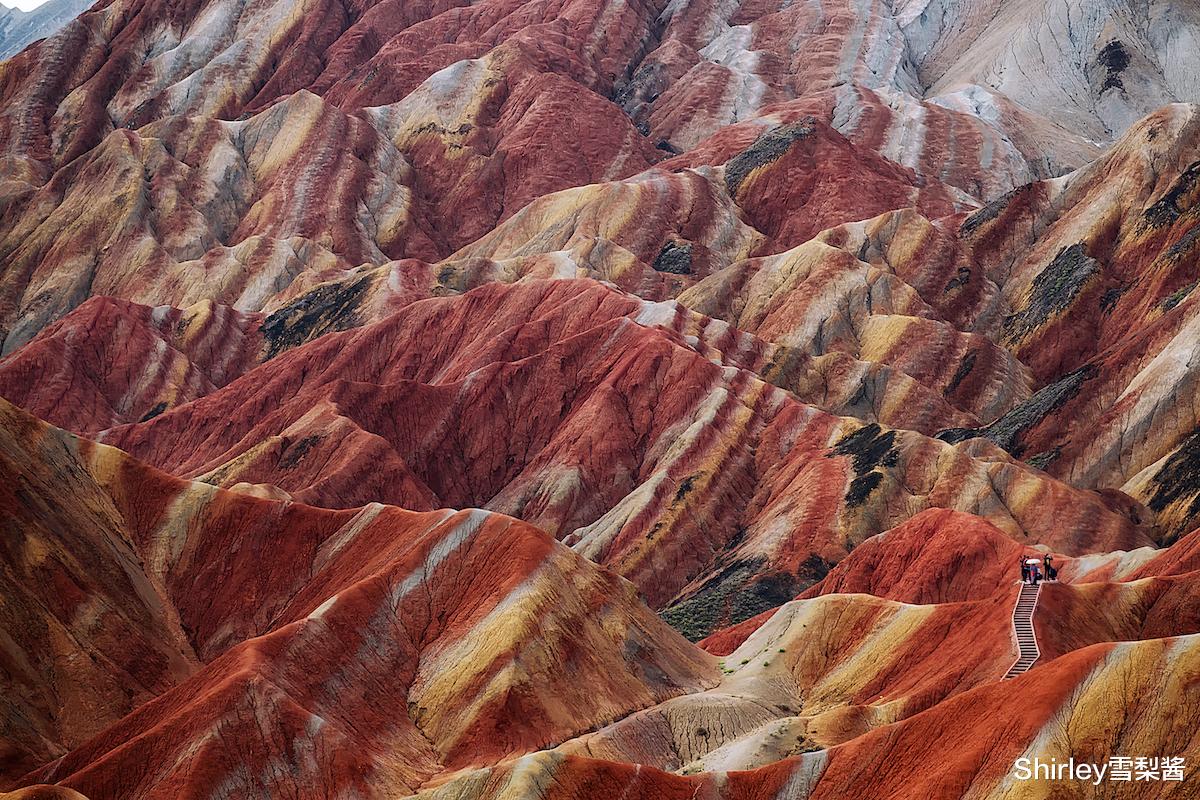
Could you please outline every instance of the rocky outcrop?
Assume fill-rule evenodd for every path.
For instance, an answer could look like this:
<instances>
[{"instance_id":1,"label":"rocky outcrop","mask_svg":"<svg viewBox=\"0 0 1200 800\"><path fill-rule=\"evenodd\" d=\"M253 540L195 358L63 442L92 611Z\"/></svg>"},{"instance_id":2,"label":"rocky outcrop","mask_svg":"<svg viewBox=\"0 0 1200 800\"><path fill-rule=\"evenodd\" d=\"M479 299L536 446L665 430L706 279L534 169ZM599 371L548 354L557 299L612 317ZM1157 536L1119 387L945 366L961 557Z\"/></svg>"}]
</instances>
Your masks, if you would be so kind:
<instances>
[{"instance_id":1,"label":"rocky outcrop","mask_svg":"<svg viewBox=\"0 0 1200 800\"><path fill-rule=\"evenodd\" d=\"M838 561L877 526L889 527L930 506L980 513L1014 537L1029 538L1070 553L1149 545L1148 529L1095 493L1078 491L1008 458L996 448L946 444L928 437L841 418L800 402L785 387L804 385L810 364L775 360L784 354L727 326L668 305L647 304L591 281L552 281L484 286L461 297L420 301L373 325L324 337L273 359L218 392L142 423L110 429L103 439L164 469L221 485L274 484L302 501L349 508L375 498L416 509L478 505L526 519L636 582L654 606L672 605L671 619L695 636L779 604L822 575L820 564Z\"/></svg>"},{"instance_id":2,"label":"rocky outcrop","mask_svg":"<svg viewBox=\"0 0 1200 800\"><path fill-rule=\"evenodd\" d=\"M411 797L1008 798L1025 793L1009 773L1021 754L1099 762L1117 754L1198 757L1190 689L1196 669L1200 422L1195 406L1200 165L1193 11L1178 4L916 0L696 2L302 0L110 0L0 65L0 610L0 784L22 798ZM1019 557L1053 555L1062 581L1043 588L1035 623L1041 658L1027 674L1010 681ZM1131 797L1186 796L1189 784L1131 782Z\"/></svg>"},{"instance_id":3,"label":"rocky outcrop","mask_svg":"<svg viewBox=\"0 0 1200 800\"><path fill-rule=\"evenodd\" d=\"M186 309L142 306L106 297L95 297L49 328L27 347L0 361L0 394L50 422L80 433L92 434L116 424L144 421L178 405L206 395L240 376L257 363L263 344L260 315L242 313L206 300Z\"/></svg>"},{"instance_id":4,"label":"rocky outcrop","mask_svg":"<svg viewBox=\"0 0 1200 800\"><path fill-rule=\"evenodd\" d=\"M0 59L6 59L14 55L32 42L52 35L89 6L84 0L50 0L27 12L20 9L0 5Z\"/></svg>"},{"instance_id":5,"label":"rocky outcrop","mask_svg":"<svg viewBox=\"0 0 1200 800\"><path fill-rule=\"evenodd\" d=\"M984 551L998 541L1011 551L1010 576L1016 573L1015 553L1022 549L968 517L945 512L924 514L920 520L872 540L871 553L816 592L704 643L722 656L723 683L704 692L675 698L521 764L558 764L582 755L675 771L702 786L732 770L762 770L761 779L777 770L805 775L799 797L808 791L837 793L860 779L835 767L837 758L895 758L864 755L864 750L913 736L930 737L928 725L949 715L1010 706L1001 717L1011 735L987 746L1024 748L1063 747L1061 758L1126 745L1076 705L1081 694L1119 714L1138 698L1111 695L1124 687L1153 685L1154 678L1133 678L1163 665L1161 659L1189 652L1200 622L1186 610L1195 578L1145 578L1125 583L1050 584L1043 588L1048 608L1038 616L1039 641L1046 643L1045 660L1033 671L1037 678L999 681L1014 653L1008 617L1016 592L1012 582L963 570L963 580L980 579L970 594L990 585L984 598L927 605L911 605L848 592L846 580L867 579L866 588L882 593L902 589L892 565L930 563L930 575L907 574L916 586L932 586L946 577L937 563L936 550L978 545ZM1176 736L1164 722L1172 711L1155 700L1139 708L1143 724L1116 736L1142 738L1187 753L1194 747L1187 735ZM954 786L978 785L982 797L1004 796L1001 781L1012 766L1008 763L966 762ZM426 796L481 796L479 775L457 780ZM1062 737L1063 715L1075 729L1094 730L1102 744ZM1022 722L1007 715L1024 708L1031 691L1041 699L1034 714ZM914 558L920 535L933 537L930 547ZM874 587L872 565L883 568Z\"/></svg>"},{"instance_id":6,"label":"rocky outcrop","mask_svg":"<svg viewBox=\"0 0 1200 800\"><path fill-rule=\"evenodd\" d=\"M1141 117L1169 102L1196 99L1200 76L1187 58L1181 56L1180 43L1195 35L1200 19L1191 7L1142 5L1121 0L1096 4L1072 0L1055 0L1049 3L1023 2L1001 4L999 0L967 4L944 0L906 0L895 7L898 23L908 41L918 76L930 95L954 91L965 85L982 84L1066 128L1098 141L1116 137Z\"/></svg>"},{"instance_id":7,"label":"rocky outcrop","mask_svg":"<svg viewBox=\"0 0 1200 800\"><path fill-rule=\"evenodd\" d=\"M715 682L712 662L640 604L631 585L591 564L528 524L479 510L416 513L377 504L350 511L331 511L219 490L166 476L110 448L77 439L2 403L0 423L7 553L3 574L5 629L20 638L4 648L5 775L10 779L43 762L53 761L23 782L59 782L92 797L200 797L220 783L239 793L291 791L328 793L349 785L371 792L415 786L438 772L542 747L661 700ZM277 734L292 740L287 769L255 769L279 757Z\"/></svg>"},{"instance_id":8,"label":"rocky outcrop","mask_svg":"<svg viewBox=\"0 0 1200 800\"><path fill-rule=\"evenodd\" d=\"M1095 159L1102 151L1098 146L1025 110L1000 95L980 89L925 101L900 91L843 84L831 89L765 107L760 115L718 129L678 158L687 163L721 163L749 146L761 133L780 125L790 125L810 115L837 130L862 151L874 152L933 184L943 183L981 201L988 201L1031 181L1060 175Z\"/></svg>"}]
</instances>

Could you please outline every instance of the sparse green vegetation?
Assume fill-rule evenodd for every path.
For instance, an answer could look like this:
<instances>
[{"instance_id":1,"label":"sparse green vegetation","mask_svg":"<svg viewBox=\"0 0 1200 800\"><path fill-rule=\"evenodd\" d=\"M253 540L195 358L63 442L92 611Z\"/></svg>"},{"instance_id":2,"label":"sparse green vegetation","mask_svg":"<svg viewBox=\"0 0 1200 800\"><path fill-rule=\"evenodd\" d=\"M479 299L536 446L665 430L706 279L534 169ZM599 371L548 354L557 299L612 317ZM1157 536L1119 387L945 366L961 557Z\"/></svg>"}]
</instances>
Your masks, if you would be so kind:
<instances>
[{"instance_id":1,"label":"sparse green vegetation","mask_svg":"<svg viewBox=\"0 0 1200 800\"><path fill-rule=\"evenodd\" d=\"M1179 289L1163 300L1161 306L1164 311L1170 311L1181 303L1196 287L1198 283L1194 282Z\"/></svg>"}]
</instances>

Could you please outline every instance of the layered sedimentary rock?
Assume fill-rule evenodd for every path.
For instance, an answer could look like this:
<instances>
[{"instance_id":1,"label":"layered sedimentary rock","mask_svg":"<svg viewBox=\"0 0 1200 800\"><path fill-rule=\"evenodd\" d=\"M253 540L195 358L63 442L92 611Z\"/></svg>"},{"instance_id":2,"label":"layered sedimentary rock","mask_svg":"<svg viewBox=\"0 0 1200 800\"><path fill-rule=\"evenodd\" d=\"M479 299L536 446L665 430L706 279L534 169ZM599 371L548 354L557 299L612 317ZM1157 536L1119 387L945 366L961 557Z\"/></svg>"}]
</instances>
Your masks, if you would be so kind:
<instances>
[{"instance_id":1,"label":"layered sedimentary rock","mask_svg":"<svg viewBox=\"0 0 1200 800\"><path fill-rule=\"evenodd\" d=\"M219 784L240 792L402 791L441 771L537 748L714 680L712 663L640 603L631 585L591 564L527 524L482 511L416 513L376 504L352 511L332 511L231 493L165 476L117 451L52 429L4 403L2 425L5 485L5 628L21 638L5 646L6 775L12 777L77 745L75 753L38 772L38 780L62 781L90 796L202 797ZM253 758L280 765L271 778L246 776ZM281 752L263 730L299 738ZM135 707L139 710L102 733L103 728Z\"/></svg>"},{"instance_id":2,"label":"layered sedimentary rock","mask_svg":"<svg viewBox=\"0 0 1200 800\"><path fill-rule=\"evenodd\" d=\"M124 620L148 604L165 640L177 649L178 671L149 691L160 695L121 720L89 718L102 731L21 783L57 782L91 797L204 797L216 784L242 791L295 791L301 798L348 790L406 793L447 770L471 767L428 796L480 798L512 780L614 782L656 792L678 780L692 792L730 770L744 770L721 796L775 786L767 795L857 791L861 777L849 765L915 746L922 754L948 719L979 712L1005 720L1004 748L1080 756L1137 745L1190 755L1192 744L1164 722L1179 706L1129 681L1169 656L1176 671L1185 663L1200 620L1180 610L1195 607L1191 535L1146 564L1126 583L1047 586L1037 631L1048 663L1020 682L997 682L1013 657L1008 618L1016 589L995 570L1023 548L980 518L948 511L928 511L858 549L807 595L706 643L721 654L720 671L640 605L632 589L529 526L486 512L406 512L378 505L341 512L259 499L165 476L114 450L56 431L5 405L5 463L36 481L4 502L18 525L41 525L40 552L62 554L105 546L88 564L112 564L143 588L126 597L120 580L101 584ZM67 562L20 555L8 576L17 624L81 625L83 618L45 593L46 564L69 576ZM973 786L989 798L1007 769L989 755L933 785ZM1138 705L1138 725L1114 736L1094 727L1093 715ZM936 556L965 550L978 547L982 574L967 563L955 580L941 574ZM282 526L292 533L267 570L257 554ZM46 513L45 497L66 480L77 503ZM1035 712L1006 718L1034 686L1045 687ZM45 675L32 672L9 697L28 703ZM74 577L84 603L97 589L94 572ZM885 598L934 591L921 606ZM138 673L112 669L109 680L126 687ZM372 639L388 648L353 645L377 627ZM449 686L461 712L437 698ZM59 731L68 747L81 726ZM570 673L560 669L564 652L572 652ZM367 675L388 673L386 686Z\"/></svg>"},{"instance_id":3,"label":"layered sedimentary rock","mask_svg":"<svg viewBox=\"0 0 1200 800\"><path fill-rule=\"evenodd\" d=\"M1036 245L1023 257L1007 262L984 257L1009 276L1005 286L1012 311L1000 326L1000 339L1030 367L1043 385L1038 402L1003 425L999 436L1029 455L1042 454L1049 470L1077 484L1125 488L1157 511L1178 504L1163 526L1179 534L1194 527L1186 506L1193 494L1174 495L1178 473L1165 467L1173 450L1183 447L1199 420L1174 398L1191 392L1190 353L1196 305L1187 301L1196 276L1191 251L1195 221L1192 201L1197 115L1195 106L1171 106L1137 124L1106 157L1067 178L1044 199L1014 197L971 223L974 252L987 252L998 233L1006 239L1027 225L1040 233ZM1027 217L1014 231L1005 219ZM1154 180L1134 180L1149 174Z\"/></svg>"},{"instance_id":4,"label":"layered sedimentary rock","mask_svg":"<svg viewBox=\"0 0 1200 800\"><path fill-rule=\"evenodd\" d=\"M141 569L139 554L130 542L132 525L99 480L82 467L80 449L88 445L61 431L53 431L1 400L0 453L3 557L0 578L4 598L0 618L4 633L0 656L3 672L0 712L3 719L0 771L7 782L63 753L194 672L199 662L163 587Z\"/></svg>"},{"instance_id":5,"label":"layered sedimentary rock","mask_svg":"<svg viewBox=\"0 0 1200 800\"><path fill-rule=\"evenodd\" d=\"M979 200L988 201L1016 187L1041 178L1054 177L1089 162L1102 152L1098 146L1021 108L1000 95L977 88L930 100L920 100L905 92L844 83L828 90L764 107L760 115L722 127L690 148L679 158L689 163L720 163L748 147L761 133L813 116L827 123L864 151L872 151L897 164L911 169L919 178L947 184Z\"/></svg>"},{"instance_id":6,"label":"layered sedimentary rock","mask_svg":"<svg viewBox=\"0 0 1200 800\"><path fill-rule=\"evenodd\" d=\"M913 796L1004 798L1029 789L1029 784L1015 784L1011 776L1014 760L1024 757L1104 763L1109 753L1147 750L1191 754L1197 749L1191 731L1170 725L1180 701L1186 702L1188 676L1194 674L1196 636L1121 645L1099 645L1074 653L1011 683L993 683L965 693L916 716L823 751L790 755L748 771L722 770L686 775L570 755L538 754L487 773L479 773L420 795L428 799L505 797L505 790L520 787L545 798L568 798L594 789L627 797L820 798L867 796L899 800ZM1159 781L1140 786L1133 781L1106 786L1114 798L1171 797L1181 790L1180 783ZM932 771L919 767L929 753L944 767ZM767 754L787 739L776 735L758 751ZM965 741L963 730L979 732Z\"/></svg>"},{"instance_id":7,"label":"layered sedimentary rock","mask_svg":"<svg viewBox=\"0 0 1200 800\"><path fill-rule=\"evenodd\" d=\"M44 419L80 433L92 433L120 423L149 419L172 407L203 396L232 381L257 363L263 344L261 315L244 314L206 300L186 309L142 306L106 297L95 297L45 331L32 343L9 358L0 360L0 394Z\"/></svg>"},{"instance_id":8,"label":"layered sedimentary rock","mask_svg":"<svg viewBox=\"0 0 1200 800\"><path fill-rule=\"evenodd\" d=\"M1045 663L1015 682L996 680L1013 657L1008 647L991 649L997 640L1005 640L1014 588L1009 583L985 600L925 606L899 604L862 595L834 593L790 603L768 616L734 648L723 647L723 684L701 693L676 698L546 753L511 763L506 770L471 773L423 795L429 797L488 797L501 786L534 777L566 786L612 774L612 761L645 765L617 782L633 794L671 791L679 777L645 770L646 765L687 777L692 791L724 797L837 797L879 791L883 797L908 797L915 780L932 796L1009 797L1012 763L1019 756L1104 760L1105 754L1148 745L1173 753L1193 753L1196 745L1192 731L1171 724L1173 704L1183 701L1190 676L1198 622L1162 599L1189 582L1146 578L1132 584L1047 585L1037 634L1046 647ZM1070 603L1091 606L1097 592L1141 597L1095 623L1075 626L1081 608L1068 611ZM919 757L930 749L957 767L918 779L906 759ZM938 533L946 544L971 542L974 531L960 527L966 520L929 516L925 525L948 524ZM958 723L976 714L987 733L965 740ZM877 546L905 560L906 541L885 536ZM863 763L878 764L879 770L863 776Z\"/></svg>"},{"instance_id":9,"label":"layered sedimentary rock","mask_svg":"<svg viewBox=\"0 0 1200 800\"><path fill-rule=\"evenodd\" d=\"M136 131L117 129L53 180L12 199L25 212L0 237L0 248L7 260L0 300L9 352L90 295L103 294L143 303L185 306L207 299L245 311L276 311L294 285L305 287L348 275L353 267L408 256L437 258L472 240L533 197L569 185L620 176L645 168L655 156L631 126L609 146L591 147L583 154L527 152L529 138L569 146L562 135L537 129L537 118L559 119L562 109L539 107L571 93L529 77L504 96L498 119L478 120L479 108L462 110L463 118L429 119L429 109L439 107L423 90L397 108L374 108L369 120L347 114L314 95L302 91L247 119L230 122L187 116L170 116ZM465 145L438 131L472 131ZM458 190L437 178L452 173L461 184ZM493 84L488 67L481 64L479 82ZM102 204L91 202L97 193L114 199ZM597 120L612 116L602 108L594 108ZM463 148L487 151L467 157Z\"/></svg>"},{"instance_id":10,"label":"layered sedimentary rock","mask_svg":"<svg viewBox=\"0 0 1200 800\"><path fill-rule=\"evenodd\" d=\"M1193 406L1200 162L1193 10L1161 4L1050 2L629 2L514 0L332 3L112 0L0 66L0 396L0 435L0 683L0 786L22 798L407 797L1007 798L1043 791L1011 779L1013 758L1163 754L1194 760L1200 425ZM1012 620L1019 558L1053 556L1063 581L1043 587L1034 624L1042 656L1024 678L1001 680L1018 656ZM1195 795L1190 782L1108 787L1117 798Z\"/></svg>"},{"instance_id":11,"label":"layered sedimentary rock","mask_svg":"<svg viewBox=\"0 0 1200 800\"><path fill-rule=\"evenodd\" d=\"M563 280L484 286L464 296L416 302L375 324L329 336L289 351L204 398L141 423L107 430L103 439L169 471L223 485L270 484L305 502L346 507L377 498L412 508L482 506L524 518L634 581L656 607L680 602L672 618L695 636L726 620L739 620L788 598L866 537L874 526L889 527L928 507L952 508L982 514L1018 540L1041 542L1070 554L1151 544L1134 508L1061 484L975 439L958 445L840 417L796 399L812 380L813 363L671 304L649 304L593 282ZM838 391L835 373L822 378L839 394L857 393L854 370L847 372L852 384Z\"/></svg>"},{"instance_id":12,"label":"layered sedimentary rock","mask_svg":"<svg viewBox=\"0 0 1200 800\"><path fill-rule=\"evenodd\" d=\"M50 0L29 11L3 6L0 10L0 59L8 58L15 54L32 42L50 36L84 10L88 4L82 0Z\"/></svg>"},{"instance_id":13,"label":"layered sedimentary rock","mask_svg":"<svg viewBox=\"0 0 1200 800\"><path fill-rule=\"evenodd\" d=\"M185 307L204 300L256 312L306 270L336 276L365 260L405 254L390 244L409 222L403 157L369 125L339 112L312 95L297 95L242 123L190 117L170 118L139 132L120 128L28 196L21 220L7 231L0 246L7 262L0 302L6 317L6 351L29 340L40 328L96 293L147 304ZM93 202L98 189L111 199L104 204ZM333 172L314 171L313 163L326 164ZM295 204L309 204L309 213L300 213Z\"/></svg>"},{"instance_id":14,"label":"layered sedimentary rock","mask_svg":"<svg viewBox=\"0 0 1200 800\"><path fill-rule=\"evenodd\" d=\"M1115 136L1142 116L1169 102L1196 99L1200 74L1183 50L1194 39L1200 20L1193 7L1168 4L1143 5L1122 0L1098 3L1064 0L1047 3L1025 2L1000 4L999 0L967 4L941 0L904 0L893 9L909 46L920 81L933 93L951 92L963 85L983 84L1066 127L1100 141Z\"/></svg>"},{"instance_id":15,"label":"layered sedimentary rock","mask_svg":"<svg viewBox=\"0 0 1200 800\"><path fill-rule=\"evenodd\" d=\"M164 22L159 3L132 0L92 11L12 63L3 74L6 223L0 226L0 251L8 261L0 304L7 351L93 293L151 304L191 305L204 285L207 298L247 311L274 310L272 300L296 280L309 287L341 271L402 256L436 260L474 241L529 202L558 189L625 177L645 169L674 149L633 108L660 57L672 61L683 46L700 58L676 88L705 85L704 70L730 60L782 89L755 121L714 134L722 142L742 141L742 159L701 146L687 164L733 162L740 206L784 247L796 244L823 226L914 203L934 217L982 201L1025 180L1079 165L1095 154L1093 146L997 99L982 102L916 102L906 45L885 43L897 27L889 9L840 8L762 8L754 21L730 19L728 10L696 6L683 15L647 4L610 14L584 1L555 14L536 3L489 2L469 13L450 4L407 13L387 5L349 12L316 4L299 19L262 8L188 7ZM823 128L761 176L739 176L756 156L747 133L789 137L809 112L848 136ZM797 13L809 22L791 34L817 61L803 67L813 85L786 87L801 67L764 59ZM648 265L675 240L660 227L639 259ZM716 107L704 93L680 108ZM605 47L587 31L603 26ZM748 51L741 31L756 30ZM862 181L875 190L844 191ZM833 87L847 77L866 83ZM88 204L95 195L118 201ZM627 120L613 100L634 114Z\"/></svg>"},{"instance_id":16,"label":"layered sedimentary rock","mask_svg":"<svg viewBox=\"0 0 1200 800\"><path fill-rule=\"evenodd\" d=\"M396 22L381 10L356 22L340 8L309 8L299 17L267 8L190 8L168 23L158 4L136 2L95 10L10 64L3 74L6 225L0 226L0 251L9 263L0 292L0 328L9 351L91 294L107 294L138 302L186 306L203 297L247 311L259 311L298 277L312 284L367 262L376 265L401 256L438 258L471 241L535 197L564 187L625 176L648 167L659 154L600 92L612 83L603 62L619 55L558 50L561 63L541 48L531 50L526 13L546 14L554 27L573 16L496 2L478 10L485 19L515 15L522 23L485 57L451 66L427 52L412 84L392 92L379 85L357 103L338 89L350 74L330 83L301 64L326 48L371 61L360 47ZM480 20L460 19L454 8L430 9L435 20L408 19L408 30L390 33L424 43L430 23L444 36L469 36ZM612 135L579 143L571 134L580 123ZM483 56L488 46L464 44L449 51ZM629 13L633 45L641 11ZM191 15L204 35L186 36ZM54 82L37 81L38 71L54 71ZM329 70L341 73L349 64L333 60ZM96 195L116 200L89 204Z\"/></svg>"}]
</instances>

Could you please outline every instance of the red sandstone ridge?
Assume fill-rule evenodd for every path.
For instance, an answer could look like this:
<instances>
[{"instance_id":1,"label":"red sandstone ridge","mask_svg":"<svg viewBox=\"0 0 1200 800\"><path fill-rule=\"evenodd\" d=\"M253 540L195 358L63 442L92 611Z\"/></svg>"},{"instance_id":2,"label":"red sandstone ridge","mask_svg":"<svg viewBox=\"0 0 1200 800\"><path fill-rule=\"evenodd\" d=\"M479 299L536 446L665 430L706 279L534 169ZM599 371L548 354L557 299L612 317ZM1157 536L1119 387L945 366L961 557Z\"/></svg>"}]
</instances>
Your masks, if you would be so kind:
<instances>
[{"instance_id":1,"label":"red sandstone ridge","mask_svg":"<svg viewBox=\"0 0 1200 800\"><path fill-rule=\"evenodd\" d=\"M866 541L836 567L819 583L799 596L806 598L835 593L865 593L909 603L942 603L968 601L991 596L998 587L1010 583L1018 556L1029 551L977 516L939 509L923 512L897 527Z\"/></svg>"},{"instance_id":2,"label":"red sandstone ridge","mask_svg":"<svg viewBox=\"0 0 1200 800\"><path fill-rule=\"evenodd\" d=\"M803 360L785 371L770 348L725 326L673 306L656 307L590 281L559 281L484 286L460 297L419 301L372 325L325 337L279 356L217 392L142 423L108 430L103 439L171 472L224 485L271 484L306 502L345 507L378 498L413 508L480 506L525 518L636 582L654 606L676 605L690 632L702 635L744 609L762 610L792 596L881 524L894 525L925 508L952 508L984 515L1011 536L1073 553L1149 545L1148 531L1096 493L1077 491L992 450L957 445L839 417L798 400L786 387L805 381Z\"/></svg>"},{"instance_id":3,"label":"red sandstone ridge","mask_svg":"<svg viewBox=\"0 0 1200 800\"><path fill-rule=\"evenodd\" d=\"M1086 786L1019 782L1010 769L1021 755L1100 762L1121 754L1185 757L1186 780L1103 785L1096 796L1171 800L1200 794L1191 767L1199 760L1200 410L1193 401L1200 360L1200 85L1195 53L1200 17L1185 4L930 0L688 0L303 1L107 0L0 66L0 792L24 800L637 798L990 800L1087 794ZM1053 554L1061 581L1042 586L1033 619L1014 618L1020 556Z\"/></svg>"},{"instance_id":4,"label":"red sandstone ridge","mask_svg":"<svg viewBox=\"0 0 1200 800\"><path fill-rule=\"evenodd\" d=\"M764 107L754 117L718 129L678 158L689 163L722 163L751 144L758 136L777 125L795 123L809 114L830 125L863 150L876 153L897 164L912 169L919 178L952 186L979 200L989 200L1031 181L1056 175L1089 162L1101 154L1101 148L1006 100L1003 96L981 91L961 97L920 100L902 91L843 84L832 89ZM993 105L988 120L977 114L983 104Z\"/></svg>"},{"instance_id":5,"label":"red sandstone ridge","mask_svg":"<svg viewBox=\"0 0 1200 800\"><path fill-rule=\"evenodd\" d=\"M933 178L919 179L914 173L874 153L860 148L812 115L765 130L744 149L726 157L723 173L725 188L753 226L773 239L777 250L800 244L833 224L869 217L887 210L912 206L931 217L940 217L975 208L977 203ZM686 154L663 164L663 168L694 167L703 162Z\"/></svg>"},{"instance_id":6,"label":"red sandstone ridge","mask_svg":"<svg viewBox=\"0 0 1200 800\"><path fill-rule=\"evenodd\" d=\"M1153 602L1145 603L1147 581L1110 585L1104 591L1139 593L1132 630L1092 625L1081 638L1070 603L1090 604L1098 584L1049 586L1052 614L1038 631L1062 651L1021 681L997 682L1012 655L1006 633L1014 587L1006 582L986 599L916 606L858 594L828 594L785 604L725 657L719 684L712 663L638 603L631 588L524 524L482 511L413 513L379 505L342 513L251 498L169 478L108 447L78 440L5 405L1 429L6 468L20 464L37 483L3 502L27 525L40 521L40 551L85 553L84 543L111 543L90 564L125 563L189 665L160 695L18 783L53 783L89 797L201 797L217 784L314 798L352 786L364 792L413 791L437 774L451 783L427 792L490 796L478 768L534 776L581 768L580 780L630 782L623 765L646 764L645 779L701 788L726 770L737 781L800 780L806 791L836 793L862 779L848 766L897 740L905 753L951 719L974 713L1001 714L1017 753L1037 737L1053 735L1055 715L1076 714L1074 726L1099 733L1087 713L1067 703L1072 691L1117 708L1139 703L1142 720L1162 719L1179 706L1121 681L1131 667L1190 658L1199 620L1181 617L1166 598L1197 585L1187 577L1157 579ZM936 511L877 541L875 563L902 563L920 531L944 547L975 540L981 521ZM29 579L50 562L12 558L7 595L29 599L5 611L27 626L28 615L63 625L76 618ZM1094 745L1185 748L1166 725L1148 725ZM135 621L136 599L76 572L80 603L102 587L125 619ZM67 481L78 503L45 516L37 502L55 481ZM257 553L279 527L282 514L294 538L265 571ZM967 762L955 780L986 785L1001 778L996 761ZM1145 641L1114 648L1112 636ZM1042 703L1014 702L1034 691ZM77 633L74 646L99 641ZM72 542L61 530L87 531ZM264 758L282 767L259 770ZM132 673L111 671L118 684Z\"/></svg>"},{"instance_id":7,"label":"red sandstone ridge","mask_svg":"<svg viewBox=\"0 0 1200 800\"><path fill-rule=\"evenodd\" d=\"M206 301L184 310L167 307L150 308L106 297L95 297L62 320L46 329L33 343L0 362L0 394L46 420L81 433L93 433L116 424L148 419L174 406L205 395L236 378L254 364L262 347L261 316L244 314Z\"/></svg>"},{"instance_id":8,"label":"red sandstone ridge","mask_svg":"<svg viewBox=\"0 0 1200 800\"><path fill-rule=\"evenodd\" d=\"M53 430L5 403L0 427L6 524L23 531L24 549L9 550L3 575L5 628L22 637L6 650L5 718L8 729L3 769L10 778L75 746L76 752L39 772L39 778L73 786L89 796L200 797L218 784L248 780L244 791L335 790L325 777L331 769L347 786L413 788L434 773L537 748L713 680L711 663L638 602L631 585L595 567L529 525L482 511L413 513L378 504L343 513L253 498L171 478L112 450ZM239 777L251 756L272 761L277 740L261 737L262 727L306 738L290 767L266 783ZM85 704L62 690L91 687ZM131 764L175 766L132 773ZM99 732L133 707L138 709L106 732ZM272 537L288 530L286 546ZM55 495L70 501L50 507Z\"/></svg>"}]
</instances>

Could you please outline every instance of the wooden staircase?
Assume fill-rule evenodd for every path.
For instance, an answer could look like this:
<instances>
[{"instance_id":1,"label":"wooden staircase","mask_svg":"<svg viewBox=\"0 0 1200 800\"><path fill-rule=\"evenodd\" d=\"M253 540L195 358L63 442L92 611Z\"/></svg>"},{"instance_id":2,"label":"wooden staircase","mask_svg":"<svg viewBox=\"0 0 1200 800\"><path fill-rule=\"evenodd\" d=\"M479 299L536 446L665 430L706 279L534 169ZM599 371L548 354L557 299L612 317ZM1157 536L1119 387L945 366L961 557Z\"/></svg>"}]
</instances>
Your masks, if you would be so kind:
<instances>
[{"instance_id":1,"label":"wooden staircase","mask_svg":"<svg viewBox=\"0 0 1200 800\"><path fill-rule=\"evenodd\" d=\"M1041 655L1039 650L1033 625L1033 617L1040 594L1041 584L1033 585L1022 583L1012 618L1014 633L1018 648L1018 657L1004 676L1005 679L1015 677L1029 670Z\"/></svg>"}]
</instances>

